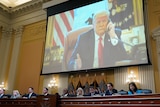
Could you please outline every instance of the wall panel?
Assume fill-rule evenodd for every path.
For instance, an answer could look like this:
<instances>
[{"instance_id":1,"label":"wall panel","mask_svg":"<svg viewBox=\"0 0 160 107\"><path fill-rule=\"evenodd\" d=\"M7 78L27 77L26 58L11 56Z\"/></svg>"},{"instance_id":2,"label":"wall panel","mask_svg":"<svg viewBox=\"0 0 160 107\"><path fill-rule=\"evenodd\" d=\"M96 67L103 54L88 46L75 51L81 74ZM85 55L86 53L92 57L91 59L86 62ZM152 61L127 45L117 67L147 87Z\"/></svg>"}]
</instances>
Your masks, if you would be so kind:
<instances>
[{"instance_id":1,"label":"wall panel","mask_svg":"<svg viewBox=\"0 0 160 107\"><path fill-rule=\"evenodd\" d=\"M153 68L152 68L154 73L153 77L149 76L151 77L149 78L154 78L155 90L156 93L159 93L160 91L160 87L159 83L160 79L160 75L158 69L158 60L157 56L158 58L157 51L156 40L152 38L152 31L160 25L159 17L160 15L160 5L159 7L160 1L158 0L145 0L147 1L148 17L148 21L147 21L150 33L149 35L150 41L151 45L150 43L152 54L152 62Z\"/></svg>"},{"instance_id":2,"label":"wall panel","mask_svg":"<svg viewBox=\"0 0 160 107\"><path fill-rule=\"evenodd\" d=\"M16 88L20 90L20 92L25 93L27 92L29 86L34 88L36 93L38 93L39 89L40 83L39 83L41 79L40 78L41 69L42 65L42 60L44 44L45 36L45 30L46 22L44 21L39 21L41 22L34 23L30 25L28 25L24 27L24 31L22 37L22 45L21 45L19 61L18 66L17 80L16 83L17 83Z\"/></svg>"},{"instance_id":3,"label":"wall panel","mask_svg":"<svg viewBox=\"0 0 160 107\"><path fill-rule=\"evenodd\" d=\"M154 75L153 67L151 65L149 66L140 66L139 69L139 78L140 76L139 81L140 81L141 89L151 89L154 94L155 92Z\"/></svg>"},{"instance_id":4,"label":"wall panel","mask_svg":"<svg viewBox=\"0 0 160 107\"><path fill-rule=\"evenodd\" d=\"M114 81L115 81L114 85L117 90L123 90L127 91L128 89L128 85L126 81L127 79L128 74L127 76L128 72L128 68L126 67L124 68L116 68L114 72L114 78L115 76Z\"/></svg>"}]
</instances>

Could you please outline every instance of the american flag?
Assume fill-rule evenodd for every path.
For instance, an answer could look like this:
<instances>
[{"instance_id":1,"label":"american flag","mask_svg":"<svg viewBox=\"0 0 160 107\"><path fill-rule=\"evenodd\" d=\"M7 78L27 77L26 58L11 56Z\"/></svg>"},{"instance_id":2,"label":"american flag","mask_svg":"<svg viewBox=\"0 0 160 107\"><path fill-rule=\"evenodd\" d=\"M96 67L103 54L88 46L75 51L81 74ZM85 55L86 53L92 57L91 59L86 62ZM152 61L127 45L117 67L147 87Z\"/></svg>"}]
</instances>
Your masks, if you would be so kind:
<instances>
[{"instance_id":1,"label":"american flag","mask_svg":"<svg viewBox=\"0 0 160 107\"><path fill-rule=\"evenodd\" d=\"M74 20L74 11L72 10L59 14L55 15L54 19L53 36L53 40L52 42L53 46L60 46L60 48L63 48L64 46L64 39L68 32L72 30L72 28Z\"/></svg>"}]
</instances>

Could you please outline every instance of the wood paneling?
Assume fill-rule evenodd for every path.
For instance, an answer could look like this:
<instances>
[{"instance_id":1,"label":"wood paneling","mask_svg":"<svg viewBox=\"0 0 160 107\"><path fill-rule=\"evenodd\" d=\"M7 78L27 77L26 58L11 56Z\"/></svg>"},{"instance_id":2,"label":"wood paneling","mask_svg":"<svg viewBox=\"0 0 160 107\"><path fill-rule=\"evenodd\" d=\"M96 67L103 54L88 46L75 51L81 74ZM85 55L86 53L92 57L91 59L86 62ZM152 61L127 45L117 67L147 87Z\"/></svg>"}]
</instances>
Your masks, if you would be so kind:
<instances>
[{"instance_id":1,"label":"wood paneling","mask_svg":"<svg viewBox=\"0 0 160 107\"><path fill-rule=\"evenodd\" d=\"M0 27L0 44L1 44L2 32L2 27Z\"/></svg>"},{"instance_id":2,"label":"wood paneling","mask_svg":"<svg viewBox=\"0 0 160 107\"><path fill-rule=\"evenodd\" d=\"M99 96L93 97L95 96L87 97L74 97L70 98L72 97L61 98L59 101L59 107L83 107L81 106L90 107L119 107L117 106L126 107L132 107L130 106L139 107L147 107L145 106L149 107L160 106L160 96L158 94L152 95L134 95L130 96L126 95L118 96L107 96L103 97Z\"/></svg>"},{"instance_id":3,"label":"wood paneling","mask_svg":"<svg viewBox=\"0 0 160 107\"><path fill-rule=\"evenodd\" d=\"M40 21L42 22L33 23L35 24L28 25L24 27L24 32L22 36L22 45L21 45L19 61L18 66L18 70L16 84L17 84L15 88L19 89L22 94L27 93L28 87L33 87L36 93L38 93L39 87L40 86L41 86L39 82L42 81L40 78L41 69L42 65L42 58L44 45L45 35L45 30L46 22L44 21Z\"/></svg>"},{"instance_id":4,"label":"wood paneling","mask_svg":"<svg viewBox=\"0 0 160 107\"><path fill-rule=\"evenodd\" d=\"M150 41L151 45L150 43L151 51L152 55L151 56L152 62L151 62L153 66L154 74L154 80L155 88L155 92L158 93L160 92L160 87L159 83L160 79L160 76L158 72L158 60L157 56L158 57L157 53L156 42L152 37L151 32L160 25L159 17L160 15L160 5L159 7L160 1L158 0L147 0L147 5L148 13L147 11L148 16L148 20L147 22L150 33L150 35L148 34Z\"/></svg>"},{"instance_id":5,"label":"wood paneling","mask_svg":"<svg viewBox=\"0 0 160 107\"><path fill-rule=\"evenodd\" d=\"M49 96L38 95L37 98L27 99L21 99L23 98L15 99L11 99L3 98L5 99L0 99L0 107L58 107L57 104L58 106L58 101L57 103L59 96L60 95L56 94L54 95L47 95Z\"/></svg>"}]
</instances>

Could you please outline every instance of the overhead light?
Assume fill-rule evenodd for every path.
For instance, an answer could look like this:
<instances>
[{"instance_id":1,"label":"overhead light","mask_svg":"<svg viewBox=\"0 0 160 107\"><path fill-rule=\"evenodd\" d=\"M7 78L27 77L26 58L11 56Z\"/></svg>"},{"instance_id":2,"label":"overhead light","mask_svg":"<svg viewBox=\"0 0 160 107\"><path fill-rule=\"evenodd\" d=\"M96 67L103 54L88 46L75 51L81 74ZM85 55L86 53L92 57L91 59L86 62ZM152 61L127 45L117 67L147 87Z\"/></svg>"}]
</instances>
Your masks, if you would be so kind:
<instances>
[{"instance_id":1,"label":"overhead light","mask_svg":"<svg viewBox=\"0 0 160 107\"><path fill-rule=\"evenodd\" d=\"M1 88L5 89L4 84L4 83L3 81L0 85L0 89Z\"/></svg>"},{"instance_id":2,"label":"overhead light","mask_svg":"<svg viewBox=\"0 0 160 107\"><path fill-rule=\"evenodd\" d=\"M56 88L58 86L55 78L52 78L54 79L50 80L49 84L48 82L48 87L51 88Z\"/></svg>"},{"instance_id":3,"label":"overhead light","mask_svg":"<svg viewBox=\"0 0 160 107\"><path fill-rule=\"evenodd\" d=\"M27 2L32 1L30 0L18 0L14 3L17 5L20 5Z\"/></svg>"},{"instance_id":4,"label":"overhead light","mask_svg":"<svg viewBox=\"0 0 160 107\"><path fill-rule=\"evenodd\" d=\"M135 75L133 71L130 71L130 74L128 74L128 77L126 81L127 83L134 82L139 82L139 80L138 80L136 75Z\"/></svg>"}]
</instances>

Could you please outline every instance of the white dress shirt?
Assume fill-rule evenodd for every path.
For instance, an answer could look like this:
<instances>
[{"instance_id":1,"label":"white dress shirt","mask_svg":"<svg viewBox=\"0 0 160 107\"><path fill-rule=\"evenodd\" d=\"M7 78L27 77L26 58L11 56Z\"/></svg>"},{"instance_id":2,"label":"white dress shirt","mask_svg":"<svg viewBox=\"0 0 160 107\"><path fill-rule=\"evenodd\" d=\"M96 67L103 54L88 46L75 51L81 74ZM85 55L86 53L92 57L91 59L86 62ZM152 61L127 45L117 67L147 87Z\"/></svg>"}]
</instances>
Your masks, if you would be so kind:
<instances>
[{"instance_id":1,"label":"white dress shirt","mask_svg":"<svg viewBox=\"0 0 160 107\"><path fill-rule=\"evenodd\" d=\"M110 37L111 38L107 41L110 41L113 46L116 46L118 43L118 38L115 32L114 26L110 21L107 26L107 31ZM95 32L95 44L94 48L95 46L94 51L94 59L93 66L94 68L98 68L99 67L98 60L98 49L99 37ZM105 33L102 37L102 44L104 47L104 43Z\"/></svg>"},{"instance_id":2,"label":"white dress shirt","mask_svg":"<svg viewBox=\"0 0 160 107\"><path fill-rule=\"evenodd\" d=\"M29 98L31 98L32 93L29 93L28 99Z\"/></svg>"}]
</instances>

